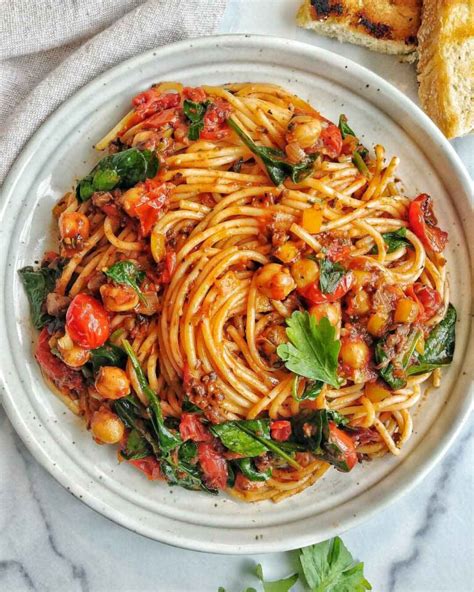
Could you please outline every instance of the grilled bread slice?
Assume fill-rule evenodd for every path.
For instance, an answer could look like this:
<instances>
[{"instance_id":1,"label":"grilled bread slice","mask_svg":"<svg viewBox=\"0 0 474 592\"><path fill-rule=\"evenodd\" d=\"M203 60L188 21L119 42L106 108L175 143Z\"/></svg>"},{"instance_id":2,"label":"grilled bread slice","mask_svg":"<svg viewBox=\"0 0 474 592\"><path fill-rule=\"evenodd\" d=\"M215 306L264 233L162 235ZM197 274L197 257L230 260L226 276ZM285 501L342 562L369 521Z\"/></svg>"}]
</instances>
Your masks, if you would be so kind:
<instances>
[{"instance_id":1,"label":"grilled bread slice","mask_svg":"<svg viewBox=\"0 0 474 592\"><path fill-rule=\"evenodd\" d=\"M418 33L419 47L418 79L420 100L424 109L448 138L452 138L469 133L474 129L474 4L468 0L424 0L423 6L422 23Z\"/></svg>"},{"instance_id":2,"label":"grilled bread slice","mask_svg":"<svg viewBox=\"0 0 474 592\"><path fill-rule=\"evenodd\" d=\"M297 23L302 27L313 30L323 35L336 38L340 41L362 45L372 50L384 53L400 55L405 61L414 61L416 57L417 41L417 32L420 24L421 0L305 0L297 15Z\"/></svg>"}]
</instances>

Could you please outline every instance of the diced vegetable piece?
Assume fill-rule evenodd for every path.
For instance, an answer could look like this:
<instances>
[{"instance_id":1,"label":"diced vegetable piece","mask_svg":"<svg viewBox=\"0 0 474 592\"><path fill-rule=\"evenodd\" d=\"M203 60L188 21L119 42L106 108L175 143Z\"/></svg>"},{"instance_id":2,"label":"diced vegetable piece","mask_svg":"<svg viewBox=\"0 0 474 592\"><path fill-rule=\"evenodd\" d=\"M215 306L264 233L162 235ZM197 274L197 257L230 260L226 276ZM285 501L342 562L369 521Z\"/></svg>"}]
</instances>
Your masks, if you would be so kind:
<instances>
[{"instance_id":1,"label":"diced vegetable piece","mask_svg":"<svg viewBox=\"0 0 474 592\"><path fill-rule=\"evenodd\" d=\"M368 382L365 386L365 395L372 403L376 403L381 401L387 397L391 395L391 391L381 384L377 382Z\"/></svg>"},{"instance_id":2,"label":"diced vegetable piece","mask_svg":"<svg viewBox=\"0 0 474 592\"><path fill-rule=\"evenodd\" d=\"M394 316L394 322L399 323L413 323L416 319L419 313L419 309L417 303L412 300L408 298L403 298L398 301L395 311Z\"/></svg>"},{"instance_id":3,"label":"diced vegetable piece","mask_svg":"<svg viewBox=\"0 0 474 592\"><path fill-rule=\"evenodd\" d=\"M323 219L322 210L318 207L311 207L303 211L302 218L302 226L308 233L315 234L319 232L321 228Z\"/></svg>"},{"instance_id":4,"label":"diced vegetable piece","mask_svg":"<svg viewBox=\"0 0 474 592\"><path fill-rule=\"evenodd\" d=\"M367 326L367 329L370 334L374 336L379 337L384 333L386 327L387 321L387 317L379 313L375 313L370 316Z\"/></svg>"}]
</instances>

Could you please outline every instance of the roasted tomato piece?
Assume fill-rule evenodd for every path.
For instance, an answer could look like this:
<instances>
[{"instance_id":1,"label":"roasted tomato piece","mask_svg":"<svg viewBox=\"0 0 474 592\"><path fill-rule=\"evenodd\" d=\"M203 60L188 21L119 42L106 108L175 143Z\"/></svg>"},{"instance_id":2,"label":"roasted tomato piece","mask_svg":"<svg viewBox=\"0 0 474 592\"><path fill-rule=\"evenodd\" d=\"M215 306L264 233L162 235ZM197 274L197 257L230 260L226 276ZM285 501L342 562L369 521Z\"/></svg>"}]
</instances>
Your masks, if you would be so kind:
<instances>
[{"instance_id":1,"label":"roasted tomato piece","mask_svg":"<svg viewBox=\"0 0 474 592\"><path fill-rule=\"evenodd\" d=\"M417 302L420 310L418 317L419 320L427 320L431 318L439 311L442 304L442 298L438 291L417 281L413 286L409 286L406 290L407 295Z\"/></svg>"},{"instance_id":2,"label":"roasted tomato piece","mask_svg":"<svg viewBox=\"0 0 474 592\"><path fill-rule=\"evenodd\" d=\"M442 252L448 240L448 234L437 226L437 220L434 214L432 200L430 196L426 194L420 194L415 200L410 203L408 213L409 223L411 229L421 241L425 247L435 252Z\"/></svg>"},{"instance_id":3,"label":"roasted tomato piece","mask_svg":"<svg viewBox=\"0 0 474 592\"><path fill-rule=\"evenodd\" d=\"M339 449L341 456L341 461L345 463L348 472L357 464L358 460L354 442L352 438L345 432L337 427L334 422L329 422L330 443L335 445Z\"/></svg>"},{"instance_id":4,"label":"roasted tomato piece","mask_svg":"<svg viewBox=\"0 0 474 592\"><path fill-rule=\"evenodd\" d=\"M107 340L110 334L110 328L109 315L103 306L98 300L87 294L80 293L71 301L66 314L66 329L69 335L74 342L81 347L87 349L94 349L103 345Z\"/></svg>"},{"instance_id":5,"label":"roasted tomato piece","mask_svg":"<svg viewBox=\"0 0 474 592\"><path fill-rule=\"evenodd\" d=\"M319 137L319 143L322 145L321 150L322 153L327 155L331 159L337 158L341 153L342 147L342 138L341 133L338 127L332 123L329 123L326 128L323 129Z\"/></svg>"},{"instance_id":6,"label":"roasted tomato piece","mask_svg":"<svg viewBox=\"0 0 474 592\"><path fill-rule=\"evenodd\" d=\"M185 441L190 440L196 442L208 442L212 441L212 437L207 427L203 424L201 416L196 413L182 413L179 429L181 438Z\"/></svg>"},{"instance_id":7,"label":"roasted tomato piece","mask_svg":"<svg viewBox=\"0 0 474 592\"><path fill-rule=\"evenodd\" d=\"M227 463L223 456L215 449L212 443L200 442L198 445L198 459L204 475L206 485L210 488L215 489L225 489L227 483L228 475Z\"/></svg>"},{"instance_id":8,"label":"roasted tomato piece","mask_svg":"<svg viewBox=\"0 0 474 592\"><path fill-rule=\"evenodd\" d=\"M203 129L200 134L200 139L215 140L219 140L230 135L230 129L227 125L226 121L230 115L232 110L230 104L223 99L215 98L213 102L208 107L203 119L204 125Z\"/></svg>"},{"instance_id":9,"label":"roasted tomato piece","mask_svg":"<svg viewBox=\"0 0 474 592\"><path fill-rule=\"evenodd\" d=\"M271 432L271 436L274 440L281 441L287 441L291 434L291 425L290 421L284 420L277 420L271 422L270 427Z\"/></svg>"},{"instance_id":10,"label":"roasted tomato piece","mask_svg":"<svg viewBox=\"0 0 474 592\"><path fill-rule=\"evenodd\" d=\"M136 113L142 120L158 112L179 106L180 101L180 95L177 93L163 93L154 88L152 88L137 95L132 101Z\"/></svg>"},{"instance_id":11,"label":"roasted tomato piece","mask_svg":"<svg viewBox=\"0 0 474 592\"><path fill-rule=\"evenodd\" d=\"M185 99L188 99L194 102L201 103L206 100L207 96L204 90L200 87L185 87L182 93Z\"/></svg>"},{"instance_id":12,"label":"roasted tomato piece","mask_svg":"<svg viewBox=\"0 0 474 592\"><path fill-rule=\"evenodd\" d=\"M76 393L80 393L85 387L82 373L74 370L69 367L56 356L51 351L49 343L50 335L45 327L40 333L38 342L35 353L35 357L43 372L56 386L61 391L68 391Z\"/></svg>"},{"instance_id":13,"label":"roasted tomato piece","mask_svg":"<svg viewBox=\"0 0 474 592\"><path fill-rule=\"evenodd\" d=\"M127 461L135 467L141 471L146 475L149 480L163 479L163 476L161 472L159 463L157 459L151 456L140 459L135 459Z\"/></svg>"},{"instance_id":14,"label":"roasted tomato piece","mask_svg":"<svg viewBox=\"0 0 474 592\"><path fill-rule=\"evenodd\" d=\"M347 272L341 279L337 285L336 289L331 293L322 293L319 287L319 281L314 282L303 288L297 291L312 304L317 304L335 302L341 299L351 288L354 282L354 276L352 272Z\"/></svg>"}]
</instances>

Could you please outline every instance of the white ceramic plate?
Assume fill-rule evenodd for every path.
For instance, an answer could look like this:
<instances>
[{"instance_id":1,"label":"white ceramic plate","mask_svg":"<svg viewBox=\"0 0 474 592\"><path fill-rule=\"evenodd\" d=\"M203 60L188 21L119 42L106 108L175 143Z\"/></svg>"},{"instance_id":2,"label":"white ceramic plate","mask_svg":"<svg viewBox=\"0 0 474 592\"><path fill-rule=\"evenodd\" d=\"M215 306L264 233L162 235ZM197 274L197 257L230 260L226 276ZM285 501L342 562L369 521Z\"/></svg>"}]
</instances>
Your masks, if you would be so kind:
<instances>
[{"instance_id":1,"label":"white ceramic plate","mask_svg":"<svg viewBox=\"0 0 474 592\"><path fill-rule=\"evenodd\" d=\"M467 359L469 325L470 267L465 235L469 213L469 179L457 155L429 119L400 92L367 70L339 56L311 46L288 40L255 36L221 36L181 42L131 59L91 82L67 102L35 134L13 168L5 184L2 205L0 272L4 294L0 320L0 362L5 384L4 405L8 415L26 445L42 465L71 492L94 509L126 527L160 541L197 550L226 553L266 552L285 550L323 540L360 522L418 482L443 454L460 429L469 409L468 378L463 361ZM444 377L442 387L429 395L415 415L415 432L399 459L387 457L342 475L332 469L319 484L280 504L245 505L223 496L215 497L145 480L131 466L118 466L114 449L95 445L79 419L72 415L46 388L32 354L33 332L30 327L28 306L16 270L39 259L50 241L52 204L72 185L74 179L87 173L98 158L91 147L128 109L131 96L160 80L175 80L195 85L233 81L266 81L288 86L333 120L343 111L368 146L381 141L390 155L397 154L401 159L400 174L412 196L423 190L433 195L442 225L451 234L448 255L453 300L460 317L454 363Z\"/></svg>"}]
</instances>

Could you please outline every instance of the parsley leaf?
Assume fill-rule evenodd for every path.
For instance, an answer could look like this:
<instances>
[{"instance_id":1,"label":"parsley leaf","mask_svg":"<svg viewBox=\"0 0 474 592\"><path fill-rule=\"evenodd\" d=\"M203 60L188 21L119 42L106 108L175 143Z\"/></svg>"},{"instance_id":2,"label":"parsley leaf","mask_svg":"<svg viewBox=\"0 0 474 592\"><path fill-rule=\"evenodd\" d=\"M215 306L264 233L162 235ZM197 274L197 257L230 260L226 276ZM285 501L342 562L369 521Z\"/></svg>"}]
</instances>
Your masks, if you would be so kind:
<instances>
[{"instance_id":1,"label":"parsley leaf","mask_svg":"<svg viewBox=\"0 0 474 592\"><path fill-rule=\"evenodd\" d=\"M258 578L262 583L264 592L289 592L298 579L298 574L294 574L286 578L275 581L264 581L263 570L261 564L256 565L256 574Z\"/></svg>"},{"instance_id":2,"label":"parsley leaf","mask_svg":"<svg viewBox=\"0 0 474 592\"><path fill-rule=\"evenodd\" d=\"M342 278L346 274L346 270L341 265L326 258L320 262L320 288L322 293L327 294L333 294Z\"/></svg>"},{"instance_id":3,"label":"parsley leaf","mask_svg":"<svg viewBox=\"0 0 474 592\"><path fill-rule=\"evenodd\" d=\"M125 260L127 261L120 261L114 264L104 272L106 276L113 280L115 283L130 286L136 293L142 302L147 302L138 285L145 279L145 273L138 268L133 262Z\"/></svg>"},{"instance_id":4,"label":"parsley leaf","mask_svg":"<svg viewBox=\"0 0 474 592\"><path fill-rule=\"evenodd\" d=\"M255 155L259 156L265 166L268 174L273 183L278 186L288 177L296 184L312 173L313 165L317 155L315 154L307 155L300 163L293 164L285 160L286 156L281 150L271 147L260 146L256 145L250 137L244 132L240 128L235 121L230 118L227 121L228 125L234 130L244 143Z\"/></svg>"},{"instance_id":5,"label":"parsley leaf","mask_svg":"<svg viewBox=\"0 0 474 592\"><path fill-rule=\"evenodd\" d=\"M320 380L336 388L339 388L339 380L337 375L338 357L341 342L335 338L335 329L330 323L328 319L324 317L318 323L315 318L307 312L295 311L287 321L288 328L286 332L290 342L278 346L277 351L278 355L285 363L286 368L294 373L316 381Z\"/></svg>"},{"instance_id":6,"label":"parsley leaf","mask_svg":"<svg viewBox=\"0 0 474 592\"><path fill-rule=\"evenodd\" d=\"M299 557L304 576L311 592L362 592L373 589L363 574L363 563L356 563L340 538L337 538L301 549Z\"/></svg>"}]
</instances>

